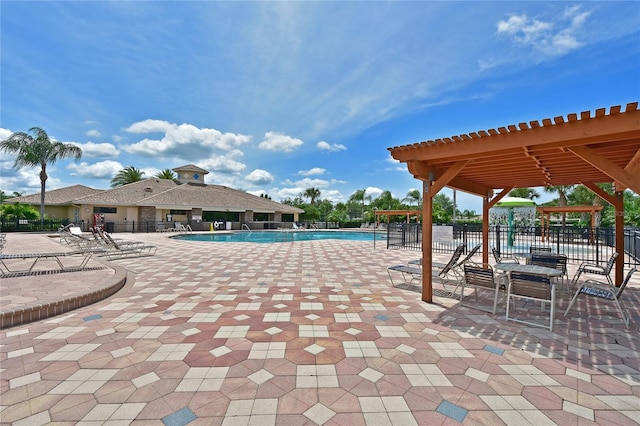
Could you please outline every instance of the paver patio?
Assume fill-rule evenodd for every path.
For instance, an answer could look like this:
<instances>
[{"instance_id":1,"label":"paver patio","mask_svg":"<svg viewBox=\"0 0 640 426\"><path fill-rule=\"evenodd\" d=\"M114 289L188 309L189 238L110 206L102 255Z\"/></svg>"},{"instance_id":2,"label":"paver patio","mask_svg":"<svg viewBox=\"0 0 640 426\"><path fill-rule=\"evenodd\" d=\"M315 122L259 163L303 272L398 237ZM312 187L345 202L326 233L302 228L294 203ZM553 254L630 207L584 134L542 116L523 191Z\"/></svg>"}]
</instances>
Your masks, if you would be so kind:
<instances>
[{"instance_id":1,"label":"paver patio","mask_svg":"<svg viewBox=\"0 0 640 426\"><path fill-rule=\"evenodd\" d=\"M2 279L0 308L4 311L38 300L45 301L91 291L116 273L108 264L128 269L136 278L111 298L54 317L0 331L0 422L19 425L60 424L346 425L533 424L640 424L640 273L635 276L624 296L632 321L628 330L608 305L588 306L582 300L567 318L562 315L569 297L560 297L554 331L504 321L504 303L495 315L459 305L455 300L436 296L434 305L421 302L419 293L391 287L386 267L416 258L417 252L388 250L379 243L335 240L269 244L190 242L174 240L160 234L117 234L158 246L156 256L101 263L93 259L90 271ZM58 251L65 247L45 235L9 234L4 252ZM441 262L449 255L434 255Z\"/></svg>"}]
</instances>

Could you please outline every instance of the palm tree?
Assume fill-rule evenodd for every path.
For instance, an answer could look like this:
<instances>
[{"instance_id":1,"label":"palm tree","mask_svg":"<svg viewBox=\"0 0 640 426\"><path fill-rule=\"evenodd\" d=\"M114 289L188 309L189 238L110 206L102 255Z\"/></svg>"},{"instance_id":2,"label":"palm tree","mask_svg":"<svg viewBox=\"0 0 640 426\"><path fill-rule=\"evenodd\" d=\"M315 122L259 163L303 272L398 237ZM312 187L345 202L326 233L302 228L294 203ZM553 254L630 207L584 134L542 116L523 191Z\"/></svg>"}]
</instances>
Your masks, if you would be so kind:
<instances>
[{"instance_id":1,"label":"palm tree","mask_svg":"<svg viewBox=\"0 0 640 426\"><path fill-rule=\"evenodd\" d=\"M568 195L574 187L574 185L561 185L559 186L548 186L544 187L544 191L550 193L558 193L558 207L567 207L567 197ZM562 228L564 228L566 223L566 212L562 212Z\"/></svg>"},{"instance_id":2,"label":"palm tree","mask_svg":"<svg viewBox=\"0 0 640 426\"><path fill-rule=\"evenodd\" d=\"M46 181L48 178L46 171L47 164L53 164L59 159L72 157L78 161L82 156L82 152L81 148L73 144L67 144L56 141L51 141L48 135L42 128L36 127L32 127L28 133L20 132L13 133L9 138L0 142L0 149L6 152L15 153L16 157L14 167L35 167L40 165L40 179L41 185L40 202L40 219L41 229L44 230L44 217Z\"/></svg>"},{"instance_id":3,"label":"palm tree","mask_svg":"<svg viewBox=\"0 0 640 426\"><path fill-rule=\"evenodd\" d=\"M406 197L402 200L402 202L406 202L410 206L414 204L415 201L416 206L420 206L422 199L421 191L417 189L413 189L408 192Z\"/></svg>"},{"instance_id":4,"label":"palm tree","mask_svg":"<svg viewBox=\"0 0 640 426\"><path fill-rule=\"evenodd\" d=\"M367 196L366 193L366 189L359 189L354 192L350 197L349 201L352 202L361 202L362 208L362 213L361 218L364 218L364 212L365 200L371 201L371 196Z\"/></svg>"},{"instance_id":5,"label":"palm tree","mask_svg":"<svg viewBox=\"0 0 640 426\"><path fill-rule=\"evenodd\" d=\"M162 179L172 180L176 179L176 174L170 169L166 168L156 174L155 177Z\"/></svg>"},{"instance_id":6,"label":"palm tree","mask_svg":"<svg viewBox=\"0 0 640 426\"><path fill-rule=\"evenodd\" d=\"M509 192L509 197L527 198L532 200L540 197L540 195L535 189L526 187L522 187L524 188L515 188Z\"/></svg>"},{"instance_id":7,"label":"palm tree","mask_svg":"<svg viewBox=\"0 0 640 426\"><path fill-rule=\"evenodd\" d=\"M115 187L124 185L143 180L144 172L141 171L133 166L130 166L123 169L117 173L115 177L111 181L111 187Z\"/></svg>"},{"instance_id":8,"label":"palm tree","mask_svg":"<svg viewBox=\"0 0 640 426\"><path fill-rule=\"evenodd\" d=\"M321 192L319 189L313 187L305 190L303 194L303 196L310 199L310 204L313 205L315 204L317 198L320 196Z\"/></svg>"}]
</instances>

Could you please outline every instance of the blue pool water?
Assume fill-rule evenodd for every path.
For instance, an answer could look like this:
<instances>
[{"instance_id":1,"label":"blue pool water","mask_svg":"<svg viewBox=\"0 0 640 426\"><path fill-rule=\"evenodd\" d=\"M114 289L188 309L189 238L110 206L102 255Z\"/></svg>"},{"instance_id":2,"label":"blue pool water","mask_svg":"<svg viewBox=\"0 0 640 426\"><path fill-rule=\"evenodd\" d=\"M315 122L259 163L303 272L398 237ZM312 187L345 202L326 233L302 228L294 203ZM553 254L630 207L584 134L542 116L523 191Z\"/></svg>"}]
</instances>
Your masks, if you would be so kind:
<instances>
[{"instance_id":1,"label":"blue pool water","mask_svg":"<svg viewBox=\"0 0 640 426\"><path fill-rule=\"evenodd\" d=\"M267 243L302 241L336 239L343 240L366 241L374 241L374 232L339 231L305 230L307 231L292 231L288 232L276 231L242 231L227 233L183 234L171 237L177 239L192 241L238 242ZM381 232L375 234L375 239L379 241L386 237L386 233Z\"/></svg>"}]
</instances>

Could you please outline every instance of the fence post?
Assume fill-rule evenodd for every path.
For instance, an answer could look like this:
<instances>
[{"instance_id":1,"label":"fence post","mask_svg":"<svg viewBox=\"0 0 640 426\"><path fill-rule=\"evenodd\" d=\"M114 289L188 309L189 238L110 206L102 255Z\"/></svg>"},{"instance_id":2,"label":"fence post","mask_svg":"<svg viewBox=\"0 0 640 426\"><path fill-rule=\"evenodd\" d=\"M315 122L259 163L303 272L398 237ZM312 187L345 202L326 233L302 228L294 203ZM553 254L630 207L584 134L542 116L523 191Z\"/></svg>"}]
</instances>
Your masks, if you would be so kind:
<instances>
[{"instance_id":1,"label":"fence post","mask_svg":"<svg viewBox=\"0 0 640 426\"><path fill-rule=\"evenodd\" d=\"M495 225L495 233L496 239L495 246L497 249L498 255L501 255L500 232L500 225Z\"/></svg>"}]
</instances>

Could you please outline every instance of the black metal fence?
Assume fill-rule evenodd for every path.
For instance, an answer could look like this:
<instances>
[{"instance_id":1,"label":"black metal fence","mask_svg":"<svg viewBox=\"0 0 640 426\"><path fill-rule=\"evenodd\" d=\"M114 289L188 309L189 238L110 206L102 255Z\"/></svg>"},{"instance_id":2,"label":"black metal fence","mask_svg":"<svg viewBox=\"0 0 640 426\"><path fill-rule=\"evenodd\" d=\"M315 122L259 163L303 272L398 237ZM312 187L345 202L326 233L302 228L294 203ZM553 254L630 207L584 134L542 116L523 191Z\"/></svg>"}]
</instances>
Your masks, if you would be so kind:
<instances>
[{"instance_id":1,"label":"black metal fence","mask_svg":"<svg viewBox=\"0 0 640 426\"><path fill-rule=\"evenodd\" d=\"M554 252L566 254L569 260L575 262L587 261L597 263L606 262L615 250L615 228L552 227L546 235L541 227L511 227L499 225L489 227L489 239L491 247L495 247L502 256L511 256L515 253L528 253L531 247L548 247ZM446 242L434 238L432 245L434 252L452 252L458 244L464 243L468 250L482 242L482 224L454 224L445 226L448 232L438 232L438 226L434 227L434 234L451 236ZM422 228L420 223L397 223L388 225L387 234L387 248L391 249L422 250ZM640 265L640 228L624 228L625 264Z\"/></svg>"}]
</instances>

